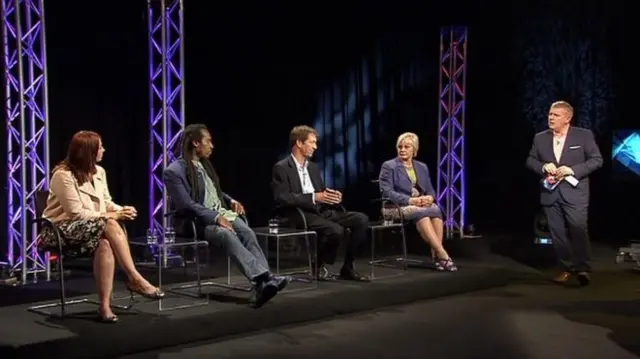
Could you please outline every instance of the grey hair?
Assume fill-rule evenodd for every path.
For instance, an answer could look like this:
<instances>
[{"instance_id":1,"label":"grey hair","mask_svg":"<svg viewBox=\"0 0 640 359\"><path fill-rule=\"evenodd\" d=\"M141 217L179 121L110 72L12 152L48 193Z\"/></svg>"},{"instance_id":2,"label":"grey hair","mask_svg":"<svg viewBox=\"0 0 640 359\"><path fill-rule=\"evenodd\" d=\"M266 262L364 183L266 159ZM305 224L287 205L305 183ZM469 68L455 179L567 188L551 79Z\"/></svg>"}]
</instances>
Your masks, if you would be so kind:
<instances>
[{"instance_id":1,"label":"grey hair","mask_svg":"<svg viewBox=\"0 0 640 359\"><path fill-rule=\"evenodd\" d=\"M415 133L409 132L405 132L399 136L397 140L396 147L400 146L401 143L406 140L410 142L412 147L413 147L414 152L413 153L413 157L416 157L419 147L419 138Z\"/></svg>"}]
</instances>

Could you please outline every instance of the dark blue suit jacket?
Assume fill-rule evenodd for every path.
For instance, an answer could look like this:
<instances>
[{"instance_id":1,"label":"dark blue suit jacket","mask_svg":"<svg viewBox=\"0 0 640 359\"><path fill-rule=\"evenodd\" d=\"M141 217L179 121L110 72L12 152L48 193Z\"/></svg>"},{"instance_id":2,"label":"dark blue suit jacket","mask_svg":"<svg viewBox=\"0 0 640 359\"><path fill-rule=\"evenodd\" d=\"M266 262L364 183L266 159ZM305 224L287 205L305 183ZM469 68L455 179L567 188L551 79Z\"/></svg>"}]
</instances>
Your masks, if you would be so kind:
<instances>
[{"instance_id":1,"label":"dark blue suit jacket","mask_svg":"<svg viewBox=\"0 0 640 359\"><path fill-rule=\"evenodd\" d=\"M388 198L393 202L400 206L407 206L412 193L412 183L403 164L400 159L396 158L384 162L381 168L379 176L379 185L383 198ZM427 165L422 162L414 160L413 165L417 180L417 187L422 191L421 195L431 195L437 200L436 194L431 182Z\"/></svg>"},{"instance_id":2,"label":"dark blue suit jacket","mask_svg":"<svg viewBox=\"0 0 640 359\"><path fill-rule=\"evenodd\" d=\"M219 213L211 209L207 208L203 205L205 194L205 186L204 179L198 172L199 189L196 200L192 199L190 194L191 190L187 177L187 164L185 160L180 158L170 164L163 173L163 179L174 210L188 216L194 216L201 220L206 224L215 224ZM232 199L230 196L223 192L218 194L222 202L228 206Z\"/></svg>"},{"instance_id":3,"label":"dark blue suit jacket","mask_svg":"<svg viewBox=\"0 0 640 359\"><path fill-rule=\"evenodd\" d=\"M571 126L568 131L560 159L556 161L553 149L553 134L551 130L546 130L535 135L532 147L526 162L527 167L539 175L540 179L541 197L541 205L551 205L561 196L566 202L574 204L588 204L589 198L589 181L588 176L603 165L603 159L593 134L590 130ZM574 172L574 177L580 181L575 188L564 180L554 190L550 191L542 187L542 181L546 176L542 168L547 163L554 163L556 167L565 166L570 167Z\"/></svg>"}]
</instances>

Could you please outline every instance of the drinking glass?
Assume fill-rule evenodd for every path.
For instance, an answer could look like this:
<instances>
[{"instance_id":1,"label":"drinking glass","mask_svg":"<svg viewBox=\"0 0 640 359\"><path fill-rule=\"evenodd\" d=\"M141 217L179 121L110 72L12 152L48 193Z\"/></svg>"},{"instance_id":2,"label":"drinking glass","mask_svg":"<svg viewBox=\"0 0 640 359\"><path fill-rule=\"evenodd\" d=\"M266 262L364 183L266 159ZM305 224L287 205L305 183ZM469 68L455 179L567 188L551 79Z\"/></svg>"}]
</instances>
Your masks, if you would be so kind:
<instances>
[{"instance_id":1,"label":"drinking glass","mask_svg":"<svg viewBox=\"0 0 640 359\"><path fill-rule=\"evenodd\" d=\"M168 227L165 229L164 242L166 244L171 244L175 243L175 240L176 236L175 231L173 227Z\"/></svg>"},{"instance_id":2,"label":"drinking glass","mask_svg":"<svg viewBox=\"0 0 640 359\"><path fill-rule=\"evenodd\" d=\"M146 236L147 244L152 245L158 244L157 243L157 237L155 229L151 228L146 230Z\"/></svg>"},{"instance_id":3,"label":"drinking glass","mask_svg":"<svg viewBox=\"0 0 640 359\"><path fill-rule=\"evenodd\" d=\"M268 222L269 233L273 234L277 234L278 233L278 229L279 221L276 219L271 218Z\"/></svg>"},{"instance_id":4,"label":"drinking glass","mask_svg":"<svg viewBox=\"0 0 640 359\"><path fill-rule=\"evenodd\" d=\"M394 209L384 209L383 212L383 225L386 226L392 225L394 222Z\"/></svg>"}]
</instances>

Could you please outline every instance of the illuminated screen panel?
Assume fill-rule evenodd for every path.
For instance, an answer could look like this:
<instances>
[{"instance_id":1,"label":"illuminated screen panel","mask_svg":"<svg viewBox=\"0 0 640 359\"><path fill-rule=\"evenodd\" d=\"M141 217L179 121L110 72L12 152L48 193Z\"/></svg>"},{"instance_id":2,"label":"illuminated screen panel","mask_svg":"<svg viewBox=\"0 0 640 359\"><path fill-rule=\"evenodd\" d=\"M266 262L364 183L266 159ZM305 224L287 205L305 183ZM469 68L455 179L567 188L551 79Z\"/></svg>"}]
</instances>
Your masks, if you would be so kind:
<instances>
[{"instance_id":1,"label":"illuminated screen panel","mask_svg":"<svg viewBox=\"0 0 640 359\"><path fill-rule=\"evenodd\" d=\"M640 129L631 130L627 129L614 131L612 145L613 175L615 179L622 180L640 181Z\"/></svg>"}]
</instances>

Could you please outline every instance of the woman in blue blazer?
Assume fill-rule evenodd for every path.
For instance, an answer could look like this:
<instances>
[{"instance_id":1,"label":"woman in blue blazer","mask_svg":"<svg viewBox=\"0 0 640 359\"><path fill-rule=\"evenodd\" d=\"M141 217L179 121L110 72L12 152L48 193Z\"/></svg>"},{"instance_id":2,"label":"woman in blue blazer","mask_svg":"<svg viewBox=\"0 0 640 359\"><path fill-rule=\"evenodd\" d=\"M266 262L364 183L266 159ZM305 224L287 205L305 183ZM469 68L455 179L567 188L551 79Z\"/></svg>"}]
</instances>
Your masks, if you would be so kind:
<instances>
[{"instance_id":1,"label":"woman in blue blazer","mask_svg":"<svg viewBox=\"0 0 640 359\"><path fill-rule=\"evenodd\" d=\"M415 224L423 240L431 246L432 256L436 269L444 271L454 271L458 269L442 245L443 237L443 214L435 202L436 195L431 182L428 169L425 163L414 160L419 147L419 140L416 134L407 132L399 136L397 142L397 148L398 156L394 159L384 162L379 175L379 185L383 197L390 200L401 207L404 219ZM385 209L385 211L394 211L393 209ZM394 215L399 216L396 209Z\"/></svg>"}]
</instances>

